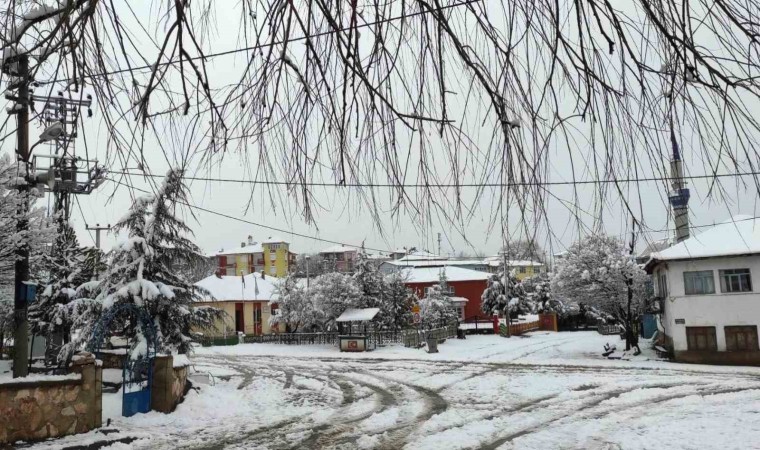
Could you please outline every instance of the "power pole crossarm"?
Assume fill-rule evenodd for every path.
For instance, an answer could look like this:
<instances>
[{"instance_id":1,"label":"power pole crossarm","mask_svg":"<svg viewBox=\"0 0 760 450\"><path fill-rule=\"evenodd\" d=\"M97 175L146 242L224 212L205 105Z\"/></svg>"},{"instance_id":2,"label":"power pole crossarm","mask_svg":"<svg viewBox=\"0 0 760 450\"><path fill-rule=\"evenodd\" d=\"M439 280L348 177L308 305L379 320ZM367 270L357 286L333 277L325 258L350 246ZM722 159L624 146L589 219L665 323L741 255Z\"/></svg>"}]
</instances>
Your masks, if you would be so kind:
<instances>
[{"instance_id":1,"label":"power pole crossarm","mask_svg":"<svg viewBox=\"0 0 760 450\"><path fill-rule=\"evenodd\" d=\"M98 223L93 227L89 227L91 226L86 225L86 229L88 230L95 231L96 233L96 247L101 250L101 231L106 230L104 231L109 231L111 228L110 224L106 226L101 227Z\"/></svg>"}]
</instances>

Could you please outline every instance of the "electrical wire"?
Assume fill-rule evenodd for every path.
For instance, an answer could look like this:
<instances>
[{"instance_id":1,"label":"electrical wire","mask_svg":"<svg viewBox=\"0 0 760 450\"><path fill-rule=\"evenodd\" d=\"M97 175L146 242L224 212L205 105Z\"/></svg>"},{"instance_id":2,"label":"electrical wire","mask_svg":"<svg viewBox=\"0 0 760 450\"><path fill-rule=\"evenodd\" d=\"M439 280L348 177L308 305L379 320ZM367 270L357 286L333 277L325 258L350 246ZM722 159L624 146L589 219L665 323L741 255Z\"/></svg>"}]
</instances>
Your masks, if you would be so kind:
<instances>
[{"instance_id":1,"label":"electrical wire","mask_svg":"<svg viewBox=\"0 0 760 450\"><path fill-rule=\"evenodd\" d=\"M481 183L467 183L457 184L435 183L413 183L409 184L399 183L338 183L289 181L251 180L227 178L182 176L184 180L228 183L247 184L254 185L330 187L375 188L479 188L496 187L557 186L595 185L619 183L623 184L662 181L672 181L677 179L692 180L732 177L755 176L760 175L760 171L750 171L748 172L740 172L720 174L685 175L681 177L662 176L658 177L628 178L601 180L587 180L544 182ZM167 175L152 174L130 171L114 171L108 173L153 178L165 178Z\"/></svg>"}]
</instances>

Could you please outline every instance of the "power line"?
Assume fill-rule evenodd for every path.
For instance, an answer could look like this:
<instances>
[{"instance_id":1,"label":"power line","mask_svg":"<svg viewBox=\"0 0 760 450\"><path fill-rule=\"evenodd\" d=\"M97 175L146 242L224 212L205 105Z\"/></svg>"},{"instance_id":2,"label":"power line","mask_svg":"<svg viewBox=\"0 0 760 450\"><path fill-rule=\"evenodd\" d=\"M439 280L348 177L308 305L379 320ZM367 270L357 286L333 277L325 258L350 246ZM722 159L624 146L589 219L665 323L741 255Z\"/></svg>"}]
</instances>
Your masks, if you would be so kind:
<instances>
[{"instance_id":1,"label":"power line","mask_svg":"<svg viewBox=\"0 0 760 450\"><path fill-rule=\"evenodd\" d=\"M182 61L194 61L252 51L293 42L297 42L327 36L333 34L341 33L352 29L348 27L344 27L335 30L331 30L304 36L291 38L284 40L229 50L220 52L201 55L199 56L182 58ZM457 7L469 5L474 3L478 3L482 0L466 0L453 4L424 10L356 25L354 29L358 29L370 27L394 21L407 19L436 12L440 12ZM115 70L114 71L83 75L79 80L101 77L107 77L111 75L116 75L129 72L157 68L175 64L181 61L177 59L160 63ZM44 85L59 82L65 82L74 81L73 78L57 79L38 83Z\"/></svg>"},{"instance_id":2,"label":"power line","mask_svg":"<svg viewBox=\"0 0 760 450\"><path fill-rule=\"evenodd\" d=\"M356 248L363 248L369 250L391 254L392 250L374 248L321 238L275 227L266 225L212 210L185 202L177 201L177 203L193 209L229 219L252 225L278 232L313 240L333 244ZM117 184L145 193L154 194L147 190L138 188L129 184L110 178L105 178Z\"/></svg>"},{"instance_id":3,"label":"power line","mask_svg":"<svg viewBox=\"0 0 760 450\"><path fill-rule=\"evenodd\" d=\"M310 182L271 180L252 180L228 178L182 176L184 180L196 181L247 184L253 185L331 187L376 188L428 188L499 187L554 186L573 185L591 185L621 183L622 184L661 181L672 181L676 179L696 180L732 177L755 176L760 175L760 171L750 171L748 172L741 172L718 174L686 175L679 177L664 176L660 177L645 177L597 180L555 181L539 182L485 183L464 183L460 184L446 183L412 183L408 184L402 183L342 183ZM151 178L165 178L166 175L144 173L129 171L108 172L110 173Z\"/></svg>"}]
</instances>

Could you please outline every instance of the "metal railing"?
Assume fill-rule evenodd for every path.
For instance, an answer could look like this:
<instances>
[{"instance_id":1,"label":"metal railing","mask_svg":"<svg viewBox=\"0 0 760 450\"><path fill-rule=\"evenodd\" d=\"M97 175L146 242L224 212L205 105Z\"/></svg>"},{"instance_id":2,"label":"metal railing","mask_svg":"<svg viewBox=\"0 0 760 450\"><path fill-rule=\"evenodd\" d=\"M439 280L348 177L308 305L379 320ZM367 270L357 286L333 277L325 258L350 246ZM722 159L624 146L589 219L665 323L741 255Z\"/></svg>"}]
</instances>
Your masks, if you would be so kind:
<instances>
[{"instance_id":1,"label":"metal railing","mask_svg":"<svg viewBox=\"0 0 760 450\"><path fill-rule=\"evenodd\" d=\"M407 329L402 331L403 343L405 347L421 347L423 343L425 343L427 339L432 338L436 339L439 341L457 336L457 329L458 325L455 321L447 325L429 329Z\"/></svg>"},{"instance_id":2,"label":"metal railing","mask_svg":"<svg viewBox=\"0 0 760 450\"><path fill-rule=\"evenodd\" d=\"M609 335L616 334L620 333L621 329L620 325L614 324L600 324L597 326L597 330L600 334L605 335Z\"/></svg>"},{"instance_id":3,"label":"metal railing","mask_svg":"<svg viewBox=\"0 0 760 450\"><path fill-rule=\"evenodd\" d=\"M243 337L243 343L269 343L295 345L337 345L338 341L338 332L325 332L323 333L286 333L262 335L247 335Z\"/></svg>"}]
</instances>

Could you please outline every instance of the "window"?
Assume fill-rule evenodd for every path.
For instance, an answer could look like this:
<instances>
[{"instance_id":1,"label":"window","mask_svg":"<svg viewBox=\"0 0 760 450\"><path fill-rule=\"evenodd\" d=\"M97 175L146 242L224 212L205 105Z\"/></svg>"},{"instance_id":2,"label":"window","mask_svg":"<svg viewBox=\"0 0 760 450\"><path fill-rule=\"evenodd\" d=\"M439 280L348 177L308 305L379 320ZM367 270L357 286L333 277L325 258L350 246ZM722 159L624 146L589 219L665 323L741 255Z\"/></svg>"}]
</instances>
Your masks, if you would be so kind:
<instances>
[{"instance_id":1,"label":"window","mask_svg":"<svg viewBox=\"0 0 760 450\"><path fill-rule=\"evenodd\" d=\"M687 341L687 348L691 351L695 350L698 351L717 351L717 344L715 327L686 327Z\"/></svg>"},{"instance_id":2,"label":"window","mask_svg":"<svg viewBox=\"0 0 760 450\"><path fill-rule=\"evenodd\" d=\"M520 267L519 268L519 273L523 273L522 274L526 273L527 269L526 267L522 266Z\"/></svg>"},{"instance_id":3,"label":"window","mask_svg":"<svg viewBox=\"0 0 760 450\"><path fill-rule=\"evenodd\" d=\"M658 288L658 296L665 299L668 295L668 290L666 273L663 271L658 274L657 280Z\"/></svg>"},{"instance_id":4,"label":"window","mask_svg":"<svg viewBox=\"0 0 760 450\"><path fill-rule=\"evenodd\" d=\"M724 270L719 270L721 288L721 292L725 293L738 292L751 292L752 290L750 273L749 269L728 269Z\"/></svg>"},{"instance_id":5,"label":"window","mask_svg":"<svg viewBox=\"0 0 760 450\"><path fill-rule=\"evenodd\" d=\"M464 321L465 319L465 307L463 306L458 306L457 308L458 316L460 321Z\"/></svg>"},{"instance_id":6,"label":"window","mask_svg":"<svg viewBox=\"0 0 760 450\"><path fill-rule=\"evenodd\" d=\"M708 270L704 271L683 272L685 295L714 294L715 290L713 274L713 270Z\"/></svg>"},{"instance_id":7,"label":"window","mask_svg":"<svg viewBox=\"0 0 760 450\"><path fill-rule=\"evenodd\" d=\"M758 341L757 326L726 326L724 329L726 340L726 347L727 351L758 351Z\"/></svg>"}]
</instances>

